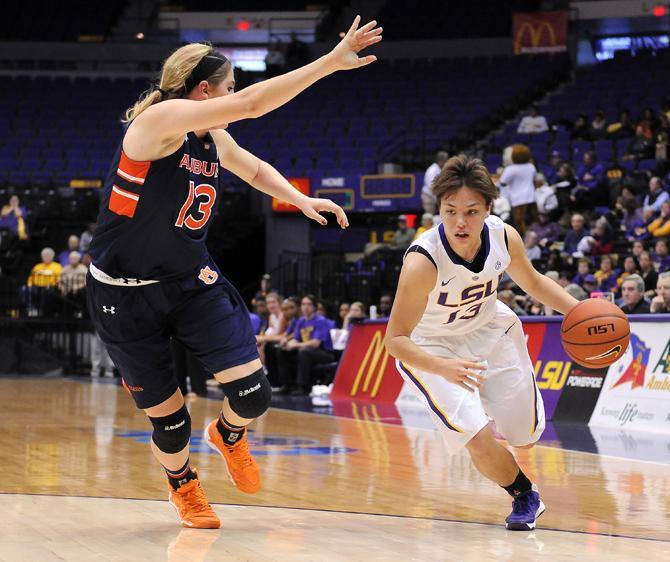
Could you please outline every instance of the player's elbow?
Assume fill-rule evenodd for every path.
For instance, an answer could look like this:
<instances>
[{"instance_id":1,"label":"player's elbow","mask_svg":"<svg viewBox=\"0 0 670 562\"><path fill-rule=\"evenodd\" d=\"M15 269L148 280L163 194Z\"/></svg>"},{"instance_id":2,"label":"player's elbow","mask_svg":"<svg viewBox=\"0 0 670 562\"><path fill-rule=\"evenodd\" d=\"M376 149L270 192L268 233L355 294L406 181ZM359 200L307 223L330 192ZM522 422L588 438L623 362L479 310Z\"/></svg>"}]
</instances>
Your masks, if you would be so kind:
<instances>
[{"instance_id":1,"label":"player's elbow","mask_svg":"<svg viewBox=\"0 0 670 562\"><path fill-rule=\"evenodd\" d=\"M257 118L264 114L261 108L260 98L257 92L252 91L250 92L245 92L243 91L239 94L243 94L242 98L243 109L243 113L246 118Z\"/></svg>"}]
</instances>

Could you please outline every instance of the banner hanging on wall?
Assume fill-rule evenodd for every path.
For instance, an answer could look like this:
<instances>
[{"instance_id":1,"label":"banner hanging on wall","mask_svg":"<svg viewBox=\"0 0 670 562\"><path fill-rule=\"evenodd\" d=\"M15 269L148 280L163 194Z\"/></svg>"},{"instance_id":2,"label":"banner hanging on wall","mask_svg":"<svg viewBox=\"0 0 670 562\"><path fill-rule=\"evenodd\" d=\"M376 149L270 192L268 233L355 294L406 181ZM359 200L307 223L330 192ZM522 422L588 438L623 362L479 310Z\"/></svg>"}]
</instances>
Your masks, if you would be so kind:
<instances>
[{"instance_id":1,"label":"banner hanging on wall","mask_svg":"<svg viewBox=\"0 0 670 562\"><path fill-rule=\"evenodd\" d=\"M515 13L513 17L513 51L515 55L528 54L535 54L558 53L567 51L567 36L569 15L567 11L551 11L545 12Z\"/></svg>"}]
</instances>

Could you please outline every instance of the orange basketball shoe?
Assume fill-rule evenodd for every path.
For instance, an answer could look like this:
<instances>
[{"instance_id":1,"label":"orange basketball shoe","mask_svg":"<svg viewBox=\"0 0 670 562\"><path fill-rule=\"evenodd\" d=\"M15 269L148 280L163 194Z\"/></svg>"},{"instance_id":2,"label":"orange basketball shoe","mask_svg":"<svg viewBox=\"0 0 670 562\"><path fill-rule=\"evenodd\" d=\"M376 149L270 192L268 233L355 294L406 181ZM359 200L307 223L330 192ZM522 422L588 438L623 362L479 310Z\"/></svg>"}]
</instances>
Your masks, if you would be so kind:
<instances>
[{"instance_id":1,"label":"orange basketball shoe","mask_svg":"<svg viewBox=\"0 0 670 562\"><path fill-rule=\"evenodd\" d=\"M205 428L204 437L207 444L224 458L228 475L230 479L239 490L248 494L253 494L259 491L261 486L260 471L250 452L245 429L240 439L232 446L225 443L217 428L217 420L215 419Z\"/></svg>"},{"instance_id":2,"label":"orange basketball shoe","mask_svg":"<svg viewBox=\"0 0 670 562\"><path fill-rule=\"evenodd\" d=\"M187 482L175 490L168 482L169 492L168 501L174 507L177 512L183 527L189 528L216 529L220 528L221 523L218 517L207 500L196 473L196 478Z\"/></svg>"}]
</instances>

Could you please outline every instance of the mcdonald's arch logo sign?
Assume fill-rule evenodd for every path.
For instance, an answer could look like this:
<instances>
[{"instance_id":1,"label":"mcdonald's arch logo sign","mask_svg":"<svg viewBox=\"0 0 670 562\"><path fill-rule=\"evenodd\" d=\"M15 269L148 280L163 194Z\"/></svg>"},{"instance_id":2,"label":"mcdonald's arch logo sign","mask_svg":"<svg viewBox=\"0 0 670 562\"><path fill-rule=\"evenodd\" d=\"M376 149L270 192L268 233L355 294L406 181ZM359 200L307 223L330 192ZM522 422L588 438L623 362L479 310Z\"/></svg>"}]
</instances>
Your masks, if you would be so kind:
<instances>
[{"instance_id":1,"label":"mcdonald's arch logo sign","mask_svg":"<svg viewBox=\"0 0 670 562\"><path fill-rule=\"evenodd\" d=\"M515 13L513 23L513 49L515 55L524 54L555 53L567 51L568 11L554 11L550 12Z\"/></svg>"},{"instance_id":2,"label":"mcdonald's arch logo sign","mask_svg":"<svg viewBox=\"0 0 670 562\"><path fill-rule=\"evenodd\" d=\"M384 337L386 329L386 322L372 322L353 325L347 346L341 358L331 394L331 399L367 401L395 403L403 386L403 380L397 371L394 359L390 357L384 345Z\"/></svg>"}]
</instances>

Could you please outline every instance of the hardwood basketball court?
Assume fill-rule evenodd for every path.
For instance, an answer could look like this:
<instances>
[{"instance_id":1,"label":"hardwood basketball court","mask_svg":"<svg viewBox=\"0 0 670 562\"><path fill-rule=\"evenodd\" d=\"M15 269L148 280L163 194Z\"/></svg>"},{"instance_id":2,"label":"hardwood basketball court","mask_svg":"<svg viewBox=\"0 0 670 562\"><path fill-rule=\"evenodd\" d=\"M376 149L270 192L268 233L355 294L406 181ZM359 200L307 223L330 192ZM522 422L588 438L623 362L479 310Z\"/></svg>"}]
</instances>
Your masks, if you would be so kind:
<instances>
[{"instance_id":1,"label":"hardwood basketball court","mask_svg":"<svg viewBox=\"0 0 670 562\"><path fill-rule=\"evenodd\" d=\"M192 464L198 468L205 491L223 522L220 531L182 529L169 503L165 479L149 448L150 425L118 385L67 378L0 378L0 404L4 429L0 437L0 451L5 477L0 480L0 508L4 519L0 535L0 560L145 560L193 561L208 560L496 560L670 560L670 472L668 463L605 456L542 445L517 455L524 471L539 485L547 510L534 533L510 532L503 528L512 501L504 492L477 474L465 454L447 455L437 432L379 422L373 409L360 407L359 420L273 408L252 426L251 445L263 473L263 490L253 497L238 492L227 479L221 458L201 443L200 429L219 412L219 400L200 399L189 404L193 423Z\"/></svg>"}]
</instances>

